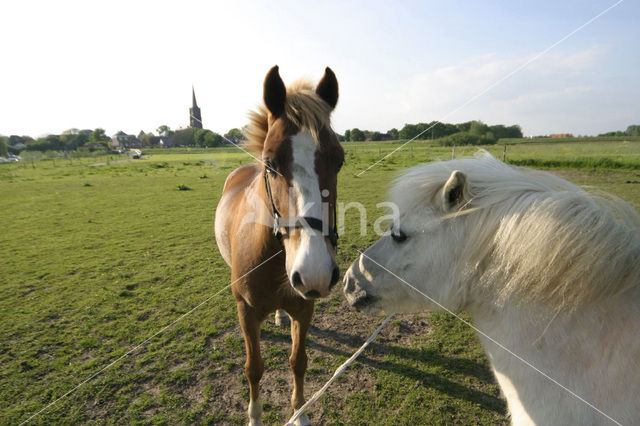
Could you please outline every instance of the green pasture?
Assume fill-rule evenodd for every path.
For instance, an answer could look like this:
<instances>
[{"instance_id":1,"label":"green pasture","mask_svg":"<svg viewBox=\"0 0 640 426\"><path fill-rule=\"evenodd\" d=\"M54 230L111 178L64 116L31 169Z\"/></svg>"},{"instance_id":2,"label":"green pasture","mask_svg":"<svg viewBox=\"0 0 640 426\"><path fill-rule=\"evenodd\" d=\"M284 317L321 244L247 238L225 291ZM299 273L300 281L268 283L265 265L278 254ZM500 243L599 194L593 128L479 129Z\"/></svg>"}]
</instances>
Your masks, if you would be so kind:
<instances>
[{"instance_id":1,"label":"green pasture","mask_svg":"<svg viewBox=\"0 0 640 426\"><path fill-rule=\"evenodd\" d=\"M245 424L245 405L222 413L214 409L222 376L244 386L242 337L236 328L235 302L228 289L168 328L163 329L229 284L229 270L215 247L212 218L226 176L238 166L253 160L243 152L227 149L153 151L143 160L128 160L126 156L45 160L0 165L0 202L3 226L0 235L0 424L19 424L144 341L136 350L31 420L31 424ZM353 369L366 370L374 379L373 390L350 392L343 388L332 389L316 404L323 405L325 424L484 424L507 423L505 407L474 333L448 314L424 314L412 318L429 324L433 331L416 339L408 335L383 347L376 362L357 362ZM338 256L342 272L357 255L355 248L363 249L377 239L371 228L387 185L405 166L452 157L452 149L436 146L430 141L415 141L357 178L370 164L400 146L396 143L345 143L346 163L339 179L339 197L342 202L360 201L370 213L367 236L358 235L358 214L349 210ZM640 142L597 142L580 143L508 145L506 162L551 167L578 184L603 188L640 207ZM310 357L309 373L323 383L351 353L326 349L326 354ZM318 304L318 315L344 311L356 329L363 316L349 310L338 287L331 298ZM288 396L282 400L265 400L265 422L282 425L289 410ZM283 350L272 349L265 356L267 365L286 363L288 344L283 343ZM289 332L265 323L264 332L285 342ZM456 147L454 156L471 155L478 147ZM502 159L503 146L482 147ZM401 335L404 319L388 325ZM288 389L289 376L279 384ZM307 397L318 388L307 388Z\"/></svg>"},{"instance_id":2,"label":"green pasture","mask_svg":"<svg viewBox=\"0 0 640 426\"><path fill-rule=\"evenodd\" d=\"M525 140L507 140L511 143L482 146L468 146L448 147L442 146L436 141L421 141L408 142L404 141L392 141L365 143L347 143L343 145L354 163L363 169L391 153L381 164L396 165L406 165L422 162L451 159L453 157L470 156L479 149L485 149L496 157L512 164L540 168L594 169L617 169L640 170L640 140L620 141L587 141L551 142L543 143ZM515 141L525 141L522 143L515 143Z\"/></svg>"}]
</instances>

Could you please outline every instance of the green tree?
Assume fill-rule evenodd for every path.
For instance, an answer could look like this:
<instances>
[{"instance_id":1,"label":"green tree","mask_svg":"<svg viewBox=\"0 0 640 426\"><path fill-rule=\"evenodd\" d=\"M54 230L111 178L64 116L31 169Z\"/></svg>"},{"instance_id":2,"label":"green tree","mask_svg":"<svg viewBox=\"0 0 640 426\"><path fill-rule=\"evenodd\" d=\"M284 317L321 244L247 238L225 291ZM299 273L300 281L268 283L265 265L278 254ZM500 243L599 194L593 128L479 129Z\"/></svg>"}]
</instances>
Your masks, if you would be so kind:
<instances>
[{"instance_id":1,"label":"green tree","mask_svg":"<svg viewBox=\"0 0 640 426\"><path fill-rule=\"evenodd\" d=\"M223 137L219 134L215 132L210 131L206 138L205 139L205 143L210 147L215 147L224 145L225 141Z\"/></svg>"},{"instance_id":2,"label":"green tree","mask_svg":"<svg viewBox=\"0 0 640 426\"><path fill-rule=\"evenodd\" d=\"M456 128L457 127L459 132L469 132L471 125L472 122L470 120L469 122L465 122L456 124Z\"/></svg>"},{"instance_id":3,"label":"green tree","mask_svg":"<svg viewBox=\"0 0 640 426\"><path fill-rule=\"evenodd\" d=\"M494 144L497 142L497 138L495 136L493 132L489 131L481 137L483 140L482 144L483 143L488 144Z\"/></svg>"},{"instance_id":4,"label":"green tree","mask_svg":"<svg viewBox=\"0 0 640 426\"><path fill-rule=\"evenodd\" d=\"M64 131L60 136L60 138L64 144L64 150L76 150L80 147L86 144L89 140L89 136L87 133L74 128Z\"/></svg>"},{"instance_id":5,"label":"green tree","mask_svg":"<svg viewBox=\"0 0 640 426\"><path fill-rule=\"evenodd\" d=\"M370 140L373 141L380 141L384 138L381 136L383 136L381 132L377 131L375 131L371 133Z\"/></svg>"},{"instance_id":6,"label":"green tree","mask_svg":"<svg viewBox=\"0 0 640 426\"><path fill-rule=\"evenodd\" d=\"M505 138L523 138L523 133L521 127L518 125L507 126L506 131Z\"/></svg>"},{"instance_id":7,"label":"green tree","mask_svg":"<svg viewBox=\"0 0 640 426\"><path fill-rule=\"evenodd\" d=\"M631 125L627 127L626 132L625 132L627 136L640 136L640 125Z\"/></svg>"},{"instance_id":8,"label":"green tree","mask_svg":"<svg viewBox=\"0 0 640 426\"><path fill-rule=\"evenodd\" d=\"M357 128L355 128L351 130L350 135L350 140L353 141L363 141L365 140L365 136L364 132Z\"/></svg>"},{"instance_id":9,"label":"green tree","mask_svg":"<svg viewBox=\"0 0 640 426\"><path fill-rule=\"evenodd\" d=\"M487 125L480 121L472 121L469 128L468 132L473 135L480 136L485 135L488 131L489 133L489 128Z\"/></svg>"},{"instance_id":10,"label":"green tree","mask_svg":"<svg viewBox=\"0 0 640 426\"><path fill-rule=\"evenodd\" d=\"M168 136L172 133L170 127L165 125L160 125L156 130L157 134L160 136Z\"/></svg>"},{"instance_id":11,"label":"green tree","mask_svg":"<svg viewBox=\"0 0 640 426\"><path fill-rule=\"evenodd\" d=\"M222 136L208 129L195 129L193 134L195 145L199 147L213 147L222 145L224 140Z\"/></svg>"},{"instance_id":12,"label":"green tree","mask_svg":"<svg viewBox=\"0 0 640 426\"><path fill-rule=\"evenodd\" d=\"M7 157L8 153L8 138L4 136L0 136L0 157Z\"/></svg>"},{"instance_id":13,"label":"green tree","mask_svg":"<svg viewBox=\"0 0 640 426\"><path fill-rule=\"evenodd\" d=\"M152 133L151 132L147 133L141 130L138 135L138 139L141 143L143 147L157 147L160 141L160 137L156 136Z\"/></svg>"},{"instance_id":14,"label":"green tree","mask_svg":"<svg viewBox=\"0 0 640 426\"><path fill-rule=\"evenodd\" d=\"M28 151L61 151L65 149L65 145L58 135L48 135L48 136L40 138L36 140L27 141L25 148Z\"/></svg>"},{"instance_id":15,"label":"green tree","mask_svg":"<svg viewBox=\"0 0 640 426\"><path fill-rule=\"evenodd\" d=\"M194 136L195 130L201 130L190 127L188 128L175 131L173 135L174 141L174 146L195 146L195 140Z\"/></svg>"},{"instance_id":16,"label":"green tree","mask_svg":"<svg viewBox=\"0 0 640 426\"><path fill-rule=\"evenodd\" d=\"M458 132L459 131L456 125L454 124L449 123L445 123L444 126L445 127L443 136L447 136L452 135Z\"/></svg>"},{"instance_id":17,"label":"green tree","mask_svg":"<svg viewBox=\"0 0 640 426\"><path fill-rule=\"evenodd\" d=\"M416 124L405 124L403 128L399 131L399 138L402 139L411 139L418 135L421 132Z\"/></svg>"},{"instance_id":18,"label":"green tree","mask_svg":"<svg viewBox=\"0 0 640 426\"><path fill-rule=\"evenodd\" d=\"M27 142L34 141L34 139L28 136L27 136L10 135L8 139L8 145L13 147L21 143L26 145Z\"/></svg>"},{"instance_id":19,"label":"green tree","mask_svg":"<svg viewBox=\"0 0 640 426\"><path fill-rule=\"evenodd\" d=\"M239 142L245 139L243 132L240 129L236 128L232 128L224 135L225 137L233 142Z\"/></svg>"},{"instance_id":20,"label":"green tree","mask_svg":"<svg viewBox=\"0 0 640 426\"><path fill-rule=\"evenodd\" d=\"M459 129L455 125L447 123L443 123L438 121L432 121L425 126L427 127L423 130L429 129L424 133L423 138L426 139L432 138L435 139L445 137L459 132Z\"/></svg>"},{"instance_id":21,"label":"green tree","mask_svg":"<svg viewBox=\"0 0 640 426\"><path fill-rule=\"evenodd\" d=\"M395 128L389 129L386 133L391 140L397 140L399 136L399 131Z\"/></svg>"},{"instance_id":22,"label":"green tree","mask_svg":"<svg viewBox=\"0 0 640 426\"><path fill-rule=\"evenodd\" d=\"M344 140L346 141L350 141L351 139L351 131L348 129L346 129L344 135Z\"/></svg>"},{"instance_id":23,"label":"green tree","mask_svg":"<svg viewBox=\"0 0 640 426\"><path fill-rule=\"evenodd\" d=\"M105 147L110 140L110 139L106 134L104 129L100 128L95 128L97 129L93 130L89 136L89 143L94 144L105 145Z\"/></svg>"}]
</instances>

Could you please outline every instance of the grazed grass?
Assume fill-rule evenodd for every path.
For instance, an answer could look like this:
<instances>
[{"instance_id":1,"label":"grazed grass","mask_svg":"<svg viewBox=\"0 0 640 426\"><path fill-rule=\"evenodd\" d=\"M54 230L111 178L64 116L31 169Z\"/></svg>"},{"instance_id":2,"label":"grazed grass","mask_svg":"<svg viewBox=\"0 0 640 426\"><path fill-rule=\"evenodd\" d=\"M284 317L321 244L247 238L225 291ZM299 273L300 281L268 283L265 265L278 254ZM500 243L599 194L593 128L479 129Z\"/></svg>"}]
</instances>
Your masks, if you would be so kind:
<instances>
[{"instance_id":1,"label":"grazed grass","mask_svg":"<svg viewBox=\"0 0 640 426\"><path fill-rule=\"evenodd\" d=\"M1 180L6 232L1 239L0 279L1 347L3 387L0 391L3 418L12 423L24 419L92 373L116 358L227 284L228 276L224 262L215 255L211 236L213 212L226 173L223 169L210 167L213 180L199 180L201 168L165 161L167 167L158 168L151 160L110 166L69 166L3 169ZM128 422L138 418L128 405L149 381L156 382L169 403L180 396L176 380L162 383L158 375L181 359L190 359L182 375L196 374L197 360L211 356L203 342L212 324L231 324L235 319L235 306L227 292L218 300L218 309L196 313L152 341L110 374L106 374L56 406L43 422L71 411L70 421L84 421L97 414L85 411L91 406L99 407L99 416ZM193 191L176 191L176 181L186 183ZM215 161L224 167L228 158Z\"/></svg>"},{"instance_id":2,"label":"grazed grass","mask_svg":"<svg viewBox=\"0 0 640 426\"><path fill-rule=\"evenodd\" d=\"M394 153L403 144L395 142L361 143L353 142L344 144L348 157L359 166L359 172L388 155L377 167L414 164L420 162L451 159L453 157L470 156L480 148L487 150L497 158L504 158L506 162L529 167L546 168L566 168L589 169L595 168L640 170L640 140L609 142L600 141L576 142L530 143L511 144L506 146L502 145L443 147L433 141L414 141Z\"/></svg>"},{"instance_id":3,"label":"grazed grass","mask_svg":"<svg viewBox=\"0 0 640 426\"><path fill-rule=\"evenodd\" d=\"M239 165L253 160L241 152L226 150L203 150L194 152L152 152L147 159L119 162L119 157L43 161L0 165L0 191L4 226L0 246L0 424L16 424L24 420L173 321L228 284L229 272L213 243L213 215L226 175ZM244 407L230 407L228 412L214 412L211 401L221 397L212 387L220 377L242 378L243 344L236 327L235 302L227 290L34 419L33 424L94 422L98 424L131 423L244 423ZM320 401L325 410L323 420L332 424L375 423L386 424L505 423L505 408L474 334L448 315L433 314L426 317L434 332L405 344L383 340L374 347L379 357L363 358L354 369L371 369L375 378L374 392L363 391L330 393ZM450 158L451 150L423 143L394 155L358 178L354 175L394 148L394 144L347 146L347 161L340 178L339 197L342 202L359 201L368 208L367 235L360 236L358 211L348 210L338 258L342 271L358 255L352 247L364 249L378 237L372 232L375 218L384 212L375 205L384 199L384 187L404 167L438 158ZM578 152L594 154L593 170L562 172L580 185L597 185L640 206L640 186L624 182L640 180L636 167L640 144L570 145L508 147L507 161L570 159ZM324 381L350 353L337 352L312 357L310 375ZM346 309L339 293L318 305L327 314ZM265 419L271 422L285 421L279 411L288 405L287 400L266 407ZM265 324L266 334L277 343L288 341L288 332ZM288 350L265 351L272 365L286 359ZM631 166L612 171L601 169L610 164L597 158L611 158ZM456 148L456 156L473 153L477 148ZM502 156L502 147L487 147L497 158ZM178 184L192 189L178 192Z\"/></svg>"}]
</instances>

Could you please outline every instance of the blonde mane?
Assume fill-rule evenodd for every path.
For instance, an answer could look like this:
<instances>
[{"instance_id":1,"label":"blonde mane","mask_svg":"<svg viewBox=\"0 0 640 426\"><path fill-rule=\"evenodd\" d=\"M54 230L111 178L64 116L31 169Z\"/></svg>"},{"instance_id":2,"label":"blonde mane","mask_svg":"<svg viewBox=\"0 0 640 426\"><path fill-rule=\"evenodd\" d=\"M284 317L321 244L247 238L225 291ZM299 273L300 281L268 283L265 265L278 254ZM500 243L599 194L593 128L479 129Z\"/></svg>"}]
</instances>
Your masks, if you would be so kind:
<instances>
[{"instance_id":1,"label":"blonde mane","mask_svg":"<svg viewBox=\"0 0 640 426\"><path fill-rule=\"evenodd\" d=\"M308 79L301 79L294 82L288 87L284 110L284 117L300 130L304 129L310 131L317 143L319 140L318 135L322 128L330 128L330 119L331 107L319 96L315 93L313 84ZM261 153L268 130L268 113L266 108L260 104L256 110L249 112L249 123L244 132L247 139L243 146L256 153Z\"/></svg>"},{"instance_id":2,"label":"blonde mane","mask_svg":"<svg viewBox=\"0 0 640 426\"><path fill-rule=\"evenodd\" d=\"M460 263L465 275L481 285L496 289L500 302L542 302L558 310L565 309L571 310L597 300L640 289L640 216L625 202L610 195L592 194L571 183L549 173L522 168L510 167L482 151L477 157L427 164L413 168L397 180L391 192L391 198L404 212L421 212L428 208L436 209L434 202L452 171L458 169L467 175L469 199L456 213L444 216L443 220L456 219L465 224L468 238Z\"/></svg>"}]
</instances>

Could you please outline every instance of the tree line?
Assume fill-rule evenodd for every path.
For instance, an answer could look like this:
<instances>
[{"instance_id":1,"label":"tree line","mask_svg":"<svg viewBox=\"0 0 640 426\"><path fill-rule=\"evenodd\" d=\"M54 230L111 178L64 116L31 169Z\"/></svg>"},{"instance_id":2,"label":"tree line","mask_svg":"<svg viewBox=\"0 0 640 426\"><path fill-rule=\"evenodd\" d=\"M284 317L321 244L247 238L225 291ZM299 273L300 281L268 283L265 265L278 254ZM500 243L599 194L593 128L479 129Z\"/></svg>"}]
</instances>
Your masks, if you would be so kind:
<instances>
[{"instance_id":1,"label":"tree line","mask_svg":"<svg viewBox=\"0 0 640 426\"><path fill-rule=\"evenodd\" d=\"M355 128L346 130L343 135L338 135L339 141L350 142L393 140L409 140L415 138L437 140L442 146L494 144L499 140L505 138L522 138L523 134L519 125L489 125L477 120L455 124L433 121L428 123L406 124L400 130L393 128L385 132L365 130ZM109 150L111 146L111 139L102 128L80 130L73 128L65 131L58 135L52 134L34 139L29 136L0 136L0 157L5 157L9 154L17 155L23 151L82 151ZM135 148L146 148L163 146L210 147L224 146L230 142L241 143L244 139L243 129L235 128L231 129L223 136L208 129L191 128L172 130L167 125L161 125L156 129L156 133L141 131L134 140ZM613 131L597 135L601 137L626 136L636 137L640 136L640 125L629 125L625 131Z\"/></svg>"},{"instance_id":2,"label":"tree line","mask_svg":"<svg viewBox=\"0 0 640 426\"><path fill-rule=\"evenodd\" d=\"M161 125L156 130L159 136L155 136L152 134L147 134L141 138L146 143L150 146L158 146L160 140L163 140L164 145L175 146L202 147L215 147L228 145L230 141L234 143L240 142L245 139L242 130L235 128L231 129L223 136L208 129L188 128L173 131L167 125Z\"/></svg>"},{"instance_id":3,"label":"tree line","mask_svg":"<svg viewBox=\"0 0 640 426\"><path fill-rule=\"evenodd\" d=\"M0 136L0 156L5 156L8 154L12 154L16 155L23 151L68 151L85 150L90 151L101 150L106 150L111 139L106 135L104 129L97 128L93 130L87 129L82 130L74 129L69 129L59 135L52 134L34 139L29 136L20 136L16 135L4 136Z\"/></svg>"},{"instance_id":4,"label":"tree line","mask_svg":"<svg viewBox=\"0 0 640 426\"><path fill-rule=\"evenodd\" d=\"M437 139L441 145L466 145L493 144L502 138L522 138L523 134L519 125L506 126L501 124L495 125L488 125L480 121L475 120L462 123L454 124L435 121L428 123L406 124L399 130L393 128L384 133L377 131L361 130L357 128L346 130L344 135L339 135L339 140L350 142L392 140L408 140L418 137L422 139Z\"/></svg>"},{"instance_id":5,"label":"tree line","mask_svg":"<svg viewBox=\"0 0 640 426\"><path fill-rule=\"evenodd\" d=\"M613 131L597 135L602 137L613 136L633 136L635 137L640 136L640 125L629 125L625 131Z\"/></svg>"},{"instance_id":6,"label":"tree line","mask_svg":"<svg viewBox=\"0 0 640 426\"><path fill-rule=\"evenodd\" d=\"M64 152L73 151L86 151L91 152L99 150L107 151L112 148L112 138L106 135L105 130L101 128L80 130L73 128L65 131L58 135L52 134L37 138L16 135L4 136L0 135L0 157L6 157L10 154L17 155L24 151L39 151L43 152L50 151ZM118 133L130 137L124 144L124 148L146 148L166 146L213 147L227 145L229 140L234 143L241 142L244 138L242 130L235 128L231 129L223 136L210 130L191 128L172 130L165 124L156 129L157 133L140 131L137 136Z\"/></svg>"},{"instance_id":7,"label":"tree line","mask_svg":"<svg viewBox=\"0 0 640 426\"><path fill-rule=\"evenodd\" d=\"M522 138L522 131L518 125L507 126L503 125L487 125L480 121L472 121L455 124L433 121L429 123L406 124L400 130L393 128L385 132L364 130L356 128L345 131L344 135L338 135L339 140L347 142L394 140L408 140L417 137L424 139L437 139L442 145L489 144L495 143L502 138ZM69 129L58 135L52 134L35 139L28 136L0 136L0 156L19 153L23 151L82 151L109 150L112 146L110 137L106 135L104 129L99 128L92 130ZM125 149L181 146L186 147L213 147L224 146L231 142L240 144L244 139L243 129L232 128L223 136L208 129L189 128L173 130L168 125L161 125L153 132L140 131L137 136L117 132L125 137L119 146Z\"/></svg>"}]
</instances>

